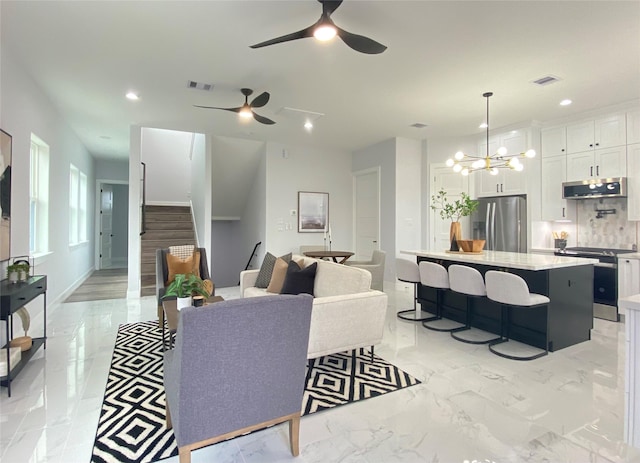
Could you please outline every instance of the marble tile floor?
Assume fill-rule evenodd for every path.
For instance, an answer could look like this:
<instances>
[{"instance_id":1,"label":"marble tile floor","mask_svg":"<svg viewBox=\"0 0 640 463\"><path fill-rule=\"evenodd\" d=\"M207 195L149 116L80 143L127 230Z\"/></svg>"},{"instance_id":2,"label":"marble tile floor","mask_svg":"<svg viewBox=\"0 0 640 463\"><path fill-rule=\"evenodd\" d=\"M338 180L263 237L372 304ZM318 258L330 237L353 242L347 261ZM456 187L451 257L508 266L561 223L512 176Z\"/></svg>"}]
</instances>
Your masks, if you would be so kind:
<instances>
[{"instance_id":1,"label":"marble tile floor","mask_svg":"<svg viewBox=\"0 0 640 463\"><path fill-rule=\"evenodd\" d=\"M192 462L266 463L292 461L303 463L457 462L576 462L640 462L640 451L623 444L624 390L624 325L595 319L592 340L527 363L508 360L490 354L485 346L468 345L454 340L448 334L426 330L417 323L398 320L394 312L411 306L412 287L388 285L384 288L390 296L384 340L375 352L423 381L421 385L305 417L301 421L301 455L296 459L289 454L287 426L281 425L192 453ZM135 300L113 300L57 304L48 309L48 349L37 354L15 380L11 399L4 388L0 390L0 462L5 463L89 463L117 328L122 323L155 319L155 298L145 297ZM225 299L238 297L238 287L217 289ZM35 317L30 332L37 333L43 321ZM162 461L177 463L177 457Z\"/></svg>"}]
</instances>

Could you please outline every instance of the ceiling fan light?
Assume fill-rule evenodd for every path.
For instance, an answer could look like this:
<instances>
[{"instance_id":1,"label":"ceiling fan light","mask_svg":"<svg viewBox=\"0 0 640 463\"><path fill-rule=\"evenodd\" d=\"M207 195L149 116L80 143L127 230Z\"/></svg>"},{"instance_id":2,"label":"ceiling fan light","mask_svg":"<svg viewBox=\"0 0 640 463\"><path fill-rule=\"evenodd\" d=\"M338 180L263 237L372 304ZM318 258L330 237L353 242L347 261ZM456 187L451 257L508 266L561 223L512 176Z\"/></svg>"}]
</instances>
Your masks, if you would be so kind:
<instances>
[{"instance_id":1,"label":"ceiling fan light","mask_svg":"<svg viewBox=\"0 0 640 463\"><path fill-rule=\"evenodd\" d=\"M531 149L529 149L524 153L525 157L529 158L533 158L537 155L536 154L535 150Z\"/></svg>"},{"instance_id":2,"label":"ceiling fan light","mask_svg":"<svg viewBox=\"0 0 640 463\"><path fill-rule=\"evenodd\" d=\"M241 118L248 119L252 117L253 117L253 115L251 109L248 107L243 107L238 113Z\"/></svg>"},{"instance_id":3,"label":"ceiling fan light","mask_svg":"<svg viewBox=\"0 0 640 463\"><path fill-rule=\"evenodd\" d=\"M315 28L313 34L316 39L320 41L327 41L332 39L336 36L337 32L335 26L328 24L322 24Z\"/></svg>"}]
</instances>

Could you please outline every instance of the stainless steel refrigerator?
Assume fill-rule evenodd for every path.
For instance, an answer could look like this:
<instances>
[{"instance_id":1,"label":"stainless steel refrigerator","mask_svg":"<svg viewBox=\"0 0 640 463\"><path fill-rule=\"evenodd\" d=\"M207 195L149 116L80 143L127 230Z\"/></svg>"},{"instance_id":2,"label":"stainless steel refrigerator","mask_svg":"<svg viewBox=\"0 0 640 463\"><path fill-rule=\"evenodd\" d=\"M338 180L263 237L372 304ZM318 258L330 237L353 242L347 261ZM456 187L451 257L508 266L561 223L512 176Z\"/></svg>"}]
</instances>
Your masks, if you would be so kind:
<instances>
[{"instance_id":1,"label":"stainless steel refrigerator","mask_svg":"<svg viewBox=\"0 0 640 463\"><path fill-rule=\"evenodd\" d=\"M471 217L473 239L486 239L485 250L516 252L527 253L527 212L525 196L503 196L499 197L480 198L478 207Z\"/></svg>"}]
</instances>

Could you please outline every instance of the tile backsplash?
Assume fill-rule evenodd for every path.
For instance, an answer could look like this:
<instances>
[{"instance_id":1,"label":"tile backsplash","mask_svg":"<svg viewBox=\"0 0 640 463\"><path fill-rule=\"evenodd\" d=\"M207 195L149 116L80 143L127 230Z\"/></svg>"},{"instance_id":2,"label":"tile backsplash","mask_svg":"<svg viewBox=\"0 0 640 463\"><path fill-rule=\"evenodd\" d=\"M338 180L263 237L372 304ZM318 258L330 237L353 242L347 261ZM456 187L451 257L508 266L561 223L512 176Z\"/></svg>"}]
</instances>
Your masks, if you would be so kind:
<instances>
[{"instance_id":1,"label":"tile backsplash","mask_svg":"<svg viewBox=\"0 0 640 463\"><path fill-rule=\"evenodd\" d=\"M604 199L577 200L577 246L605 248L630 249L637 244L638 235L637 222L627 220L627 198L602 198Z\"/></svg>"}]
</instances>

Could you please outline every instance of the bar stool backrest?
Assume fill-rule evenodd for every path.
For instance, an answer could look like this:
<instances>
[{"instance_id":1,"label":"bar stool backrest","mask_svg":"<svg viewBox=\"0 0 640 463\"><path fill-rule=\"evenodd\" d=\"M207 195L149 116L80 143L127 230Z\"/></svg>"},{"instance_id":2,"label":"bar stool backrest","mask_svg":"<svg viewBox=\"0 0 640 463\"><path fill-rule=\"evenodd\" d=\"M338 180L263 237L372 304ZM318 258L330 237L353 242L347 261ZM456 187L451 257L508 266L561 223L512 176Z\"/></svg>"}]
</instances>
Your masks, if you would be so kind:
<instances>
[{"instance_id":1,"label":"bar stool backrest","mask_svg":"<svg viewBox=\"0 0 640 463\"><path fill-rule=\"evenodd\" d=\"M500 303L517 306L530 306L547 303L550 300L545 296L529 292L528 286L525 280L521 277L517 275L505 272L492 270L486 272L485 276L486 288L488 298Z\"/></svg>"},{"instance_id":2,"label":"bar stool backrest","mask_svg":"<svg viewBox=\"0 0 640 463\"><path fill-rule=\"evenodd\" d=\"M456 292L468 295L477 296L486 296L487 294L484 280L481 273L477 269L467 266L453 264L448 267L450 289Z\"/></svg>"},{"instance_id":3,"label":"bar stool backrest","mask_svg":"<svg viewBox=\"0 0 640 463\"><path fill-rule=\"evenodd\" d=\"M400 258L396 258L396 272L398 280L405 282L412 283L420 283L420 276L418 264L416 262Z\"/></svg>"},{"instance_id":4,"label":"bar stool backrest","mask_svg":"<svg viewBox=\"0 0 640 463\"><path fill-rule=\"evenodd\" d=\"M422 285L442 289L449 289L449 277L445 267L436 263L424 261L419 263L420 280Z\"/></svg>"}]
</instances>

